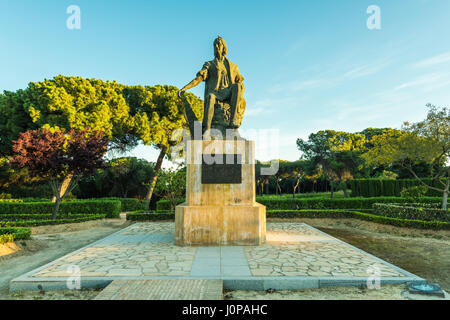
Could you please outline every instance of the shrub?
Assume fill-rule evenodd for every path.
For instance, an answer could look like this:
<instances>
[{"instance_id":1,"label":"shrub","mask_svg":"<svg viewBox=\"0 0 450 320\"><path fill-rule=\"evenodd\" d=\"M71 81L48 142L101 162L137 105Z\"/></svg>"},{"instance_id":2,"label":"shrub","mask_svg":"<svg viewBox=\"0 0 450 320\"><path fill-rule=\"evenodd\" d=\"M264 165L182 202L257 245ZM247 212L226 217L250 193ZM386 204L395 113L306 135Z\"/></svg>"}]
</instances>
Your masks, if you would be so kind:
<instances>
[{"instance_id":1,"label":"shrub","mask_svg":"<svg viewBox=\"0 0 450 320\"><path fill-rule=\"evenodd\" d=\"M406 227L424 229L433 229L438 230L443 229L450 230L450 223L439 221L429 221L408 219L404 219L382 216L358 211L344 210L272 210L267 212L267 218L284 218L288 219L297 218L353 218L378 223L391 225L401 227Z\"/></svg>"},{"instance_id":2,"label":"shrub","mask_svg":"<svg viewBox=\"0 0 450 320\"><path fill-rule=\"evenodd\" d=\"M403 179L391 180L369 179L353 179L349 184L352 192L351 197L364 197L393 196L400 197L402 190L413 187L422 185L421 182L416 179ZM441 187L440 182L429 178L427 179L422 179L425 184L436 187ZM428 189L425 195L431 197L442 197L442 193L432 189Z\"/></svg>"},{"instance_id":3,"label":"shrub","mask_svg":"<svg viewBox=\"0 0 450 320\"><path fill-rule=\"evenodd\" d=\"M422 185L420 186L416 186L403 189L400 193L401 197L405 198L413 202L417 201L419 198L425 196L428 191L428 187Z\"/></svg>"},{"instance_id":4,"label":"shrub","mask_svg":"<svg viewBox=\"0 0 450 320\"><path fill-rule=\"evenodd\" d=\"M47 225L54 225L72 223L78 223L87 221L103 219L106 218L106 214L84 214L70 215L53 220L51 214L46 214L42 215L0 215L0 227L29 227Z\"/></svg>"},{"instance_id":5,"label":"shrub","mask_svg":"<svg viewBox=\"0 0 450 320\"><path fill-rule=\"evenodd\" d=\"M120 216L121 208L121 202L117 200L86 200L80 201L72 201L62 202L58 213L63 216L69 214L105 214L109 218L116 218ZM5 214L49 214L53 212L54 203L50 202L11 203L4 203L0 202L0 215Z\"/></svg>"},{"instance_id":6,"label":"shrub","mask_svg":"<svg viewBox=\"0 0 450 320\"><path fill-rule=\"evenodd\" d=\"M0 199L0 203L22 203L25 202L21 199Z\"/></svg>"},{"instance_id":7,"label":"shrub","mask_svg":"<svg viewBox=\"0 0 450 320\"><path fill-rule=\"evenodd\" d=\"M107 198L100 198L103 200L117 200L121 202L121 211L124 212L128 212L140 210L147 210L149 206L149 201L147 200L141 200L134 198L126 198L111 197Z\"/></svg>"},{"instance_id":8,"label":"shrub","mask_svg":"<svg viewBox=\"0 0 450 320\"><path fill-rule=\"evenodd\" d=\"M10 227L6 228L0 228L0 243L4 243L13 241L18 240L25 240L30 238L31 234L31 229L27 228L15 228Z\"/></svg>"},{"instance_id":9,"label":"shrub","mask_svg":"<svg viewBox=\"0 0 450 320\"><path fill-rule=\"evenodd\" d=\"M132 213L127 213L127 220L134 221L149 221L168 220L172 220L175 218L175 214L173 212L167 211L151 211L139 210L141 211L130 212Z\"/></svg>"},{"instance_id":10,"label":"shrub","mask_svg":"<svg viewBox=\"0 0 450 320\"><path fill-rule=\"evenodd\" d=\"M425 206L417 204L383 204L377 203L373 205L374 213L380 216L390 217L403 219L407 219L429 221L439 221L450 222L450 212L441 210L430 206Z\"/></svg>"},{"instance_id":11,"label":"shrub","mask_svg":"<svg viewBox=\"0 0 450 320\"><path fill-rule=\"evenodd\" d=\"M280 197L276 198L258 197L257 196L256 201L266 206L268 210L295 210L318 209L355 209L359 210L362 209L367 210L372 209L372 205L375 203L390 203L407 202L410 200L396 197L361 198L338 198L334 199L326 198L288 198ZM156 211L170 210L170 203L166 200L161 200L157 202ZM441 198L433 197L423 197L418 200L422 203L440 203ZM184 198L177 201L179 205L184 202Z\"/></svg>"},{"instance_id":12,"label":"shrub","mask_svg":"<svg viewBox=\"0 0 450 320\"><path fill-rule=\"evenodd\" d=\"M321 209L372 209L372 205L375 203L382 203L407 202L407 199L392 197L380 197L378 198L341 198L335 199L323 198L301 199L291 199L267 200L257 199L257 201L266 206L268 210L280 209L289 210ZM427 203L438 203L441 198L421 198L420 201Z\"/></svg>"},{"instance_id":13,"label":"shrub","mask_svg":"<svg viewBox=\"0 0 450 320\"><path fill-rule=\"evenodd\" d=\"M171 204L169 200L165 200L165 199L163 200L159 200L156 204L156 211L160 212L161 211L170 211L171 207ZM183 198L181 198L176 201L175 200L176 205L182 204L186 200Z\"/></svg>"}]
</instances>

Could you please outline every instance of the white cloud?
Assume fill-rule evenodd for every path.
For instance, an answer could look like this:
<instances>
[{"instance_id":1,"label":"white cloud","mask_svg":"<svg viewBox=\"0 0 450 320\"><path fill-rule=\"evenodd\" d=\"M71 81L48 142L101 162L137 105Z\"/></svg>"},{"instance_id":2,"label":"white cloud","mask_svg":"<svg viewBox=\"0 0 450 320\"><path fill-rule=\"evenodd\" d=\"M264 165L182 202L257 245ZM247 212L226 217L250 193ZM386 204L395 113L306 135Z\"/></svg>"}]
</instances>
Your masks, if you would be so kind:
<instances>
[{"instance_id":1,"label":"white cloud","mask_svg":"<svg viewBox=\"0 0 450 320\"><path fill-rule=\"evenodd\" d=\"M450 52L447 52L442 54L423 60L418 62L414 64L413 65L414 68L420 68L433 66L447 62L450 62Z\"/></svg>"},{"instance_id":2,"label":"white cloud","mask_svg":"<svg viewBox=\"0 0 450 320\"><path fill-rule=\"evenodd\" d=\"M388 66L391 63L388 61L382 61L380 62L372 63L357 67L351 70L344 74L344 78L353 79L354 79L367 76L372 75L377 73Z\"/></svg>"},{"instance_id":3,"label":"white cloud","mask_svg":"<svg viewBox=\"0 0 450 320\"><path fill-rule=\"evenodd\" d=\"M442 73L431 73L419 77L414 80L403 83L393 89L396 91L408 88L420 86L422 87L426 87L428 90L432 89L434 85L439 86L440 86L447 75Z\"/></svg>"}]
</instances>

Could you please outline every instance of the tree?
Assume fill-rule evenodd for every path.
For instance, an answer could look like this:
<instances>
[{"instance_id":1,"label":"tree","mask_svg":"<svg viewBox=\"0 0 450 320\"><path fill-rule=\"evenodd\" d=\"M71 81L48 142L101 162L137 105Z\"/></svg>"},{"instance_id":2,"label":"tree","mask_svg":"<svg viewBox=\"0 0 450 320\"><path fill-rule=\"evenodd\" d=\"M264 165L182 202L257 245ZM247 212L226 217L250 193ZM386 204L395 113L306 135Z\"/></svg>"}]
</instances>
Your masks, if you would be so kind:
<instances>
[{"instance_id":1,"label":"tree","mask_svg":"<svg viewBox=\"0 0 450 320\"><path fill-rule=\"evenodd\" d=\"M267 192L265 193L269 194L269 190L268 189L270 178L272 176L260 174L262 173L261 172L263 167L270 167L270 161L269 163L261 162L257 160L255 164L255 180L256 186L259 186L260 190L261 197L264 193L264 186L268 185L267 186Z\"/></svg>"},{"instance_id":2,"label":"tree","mask_svg":"<svg viewBox=\"0 0 450 320\"><path fill-rule=\"evenodd\" d=\"M420 122L411 124L406 121L401 130L386 129L381 135L374 136L371 141L374 147L367 150L363 156L369 164L381 165L397 164L409 171L421 184L431 189L443 193L442 206L442 210L447 210L447 205L450 186L450 109L444 108L440 109L428 104L429 111L426 119ZM426 163L431 165L431 177L433 181L439 181L442 187L428 184L418 175L415 169L415 164Z\"/></svg>"},{"instance_id":3,"label":"tree","mask_svg":"<svg viewBox=\"0 0 450 320\"><path fill-rule=\"evenodd\" d=\"M178 144L180 140L172 140L174 133L178 130L183 129L188 130L188 126L186 122L183 102L178 96L178 88L172 86L162 85L157 85L152 87L132 86L124 87L122 93L130 107L130 111L133 121L133 133L141 139L145 145L151 145L159 151L159 155L155 165L153 176L147 192L146 200L150 200L152 196L164 158L170 156L173 147ZM197 118L202 120L203 110L203 103L201 99L190 93L186 93L185 95L189 101Z\"/></svg>"},{"instance_id":4,"label":"tree","mask_svg":"<svg viewBox=\"0 0 450 320\"><path fill-rule=\"evenodd\" d=\"M0 97L0 128L2 132L0 139L0 152L7 155L12 154L11 141L17 139L20 133L38 128L55 129L63 128L67 131L71 129L97 131L102 130L105 136L109 138L109 149L118 149L125 151L137 145L137 138L130 134L132 122L129 113L129 108L122 94L123 86L114 81L112 82L95 79L86 79L79 77L68 77L61 75L39 82L31 82L26 89L13 92L6 91Z\"/></svg>"},{"instance_id":5,"label":"tree","mask_svg":"<svg viewBox=\"0 0 450 320\"><path fill-rule=\"evenodd\" d=\"M30 176L49 180L54 196L56 200L52 216L55 220L61 202L73 189L84 173L93 173L96 168L104 167L104 161L103 157L107 150L108 139L99 131L89 133L88 130L70 130L66 136L64 129L51 131L46 129L28 130L20 135L19 140L13 141L13 149L16 154L10 162L13 166L21 168L27 167ZM70 177L69 181L66 177Z\"/></svg>"},{"instance_id":6,"label":"tree","mask_svg":"<svg viewBox=\"0 0 450 320\"><path fill-rule=\"evenodd\" d=\"M156 188L156 193L168 200L170 204L171 211L174 211L178 200L184 195L186 186L186 170L187 169L183 168L178 170L171 169L161 170L159 176Z\"/></svg>"},{"instance_id":7,"label":"tree","mask_svg":"<svg viewBox=\"0 0 450 320\"><path fill-rule=\"evenodd\" d=\"M306 161L302 160L291 162L286 162L280 163L280 167L279 170L281 178L287 180L291 180L292 194L294 198L297 190L300 184L301 179L306 175Z\"/></svg>"},{"instance_id":8,"label":"tree","mask_svg":"<svg viewBox=\"0 0 450 320\"><path fill-rule=\"evenodd\" d=\"M149 179L153 174L154 168L154 164L142 159L138 159L134 157L126 157L112 160L108 164L108 168L102 171L102 185L112 186L109 191L109 196L119 196L125 198L129 197L131 194L140 196L144 188L147 189L150 182Z\"/></svg>"},{"instance_id":9,"label":"tree","mask_svg":"<svg viewBox=\"0 0 450 320\"><path fill-rule=\"evenodd\" d=\"M333 197L333 188L343 189L345 196L348 197L347 190L346 181L352 178L356 170L362 165L361 152L357 146L363 146L365 142L364 136L360 134L355 134L330 130L326 130L310 135L308 141L304 141L300 139L297 140L298 149L303 152L302 158L311 162L316 168L320 170L331 183Z\"/></svg>"}]
</instances>

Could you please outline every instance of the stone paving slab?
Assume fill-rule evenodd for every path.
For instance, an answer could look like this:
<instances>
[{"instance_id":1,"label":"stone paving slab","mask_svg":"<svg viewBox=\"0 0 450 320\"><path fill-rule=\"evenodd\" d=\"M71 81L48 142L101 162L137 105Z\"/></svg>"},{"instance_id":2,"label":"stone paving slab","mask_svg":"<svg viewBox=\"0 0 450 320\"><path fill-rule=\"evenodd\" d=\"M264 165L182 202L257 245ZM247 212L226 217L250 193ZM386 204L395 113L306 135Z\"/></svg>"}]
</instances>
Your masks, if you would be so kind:
<instances>
[{"instance_id":1,"label":"stone paving slab","mask_svg":"<svg viewBox=\"0 0 450 320\"><path fill-rule=\"evenodd\" d=\"M115 280L103 290L94 300L223 300L223 281L219 280Z\"/></svg>"},{"instance_id":2,"label":"stone paving slab","mask_svg":"<svg viewBox=\"0 0 450 320\"><path fill-rule=\"evenodd\" d=\"M151 223L137 223L28 273L11 281L10 290L39 290L39 286L48 290L67 287L66 281L77 275L72 272L78 270L82 287L104 286L115 280L152 280L193 279L224 280L224 288L262 288L271 289L294 288L300 289L313 287L339 285L362 285L371 277L379 277L381 283L425 282L421 278L303 223L267 223L267 242L260 246L203 247L178 247L173 244L174 224L169 222L153 222Z\"/></svg>"}]
</instances>

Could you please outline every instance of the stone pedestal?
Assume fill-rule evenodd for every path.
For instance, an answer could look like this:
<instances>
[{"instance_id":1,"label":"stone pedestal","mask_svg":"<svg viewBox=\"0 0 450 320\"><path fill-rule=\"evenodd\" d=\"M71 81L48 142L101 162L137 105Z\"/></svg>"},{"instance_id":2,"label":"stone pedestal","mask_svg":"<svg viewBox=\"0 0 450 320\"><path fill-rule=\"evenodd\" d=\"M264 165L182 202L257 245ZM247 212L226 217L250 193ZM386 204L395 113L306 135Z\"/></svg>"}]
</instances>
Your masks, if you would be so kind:
<instances>
[{"instance_id":1,"label":"stone pedestal","mask_svg":"<svg viewBox=\"0 0 450 320\"><path fill-rule=\"evenodd\" d=\"M186 162L187 170L186 187L186 202L176 207L175 228L175 244L182 246L202 245L207 246L248 245L259 245L265 242L266 226L266 211L264 206L255 202L255 187L254 142L243 140L217 140L209 141L193 140L187 142Z\"/></svg>"}]
</instances>

